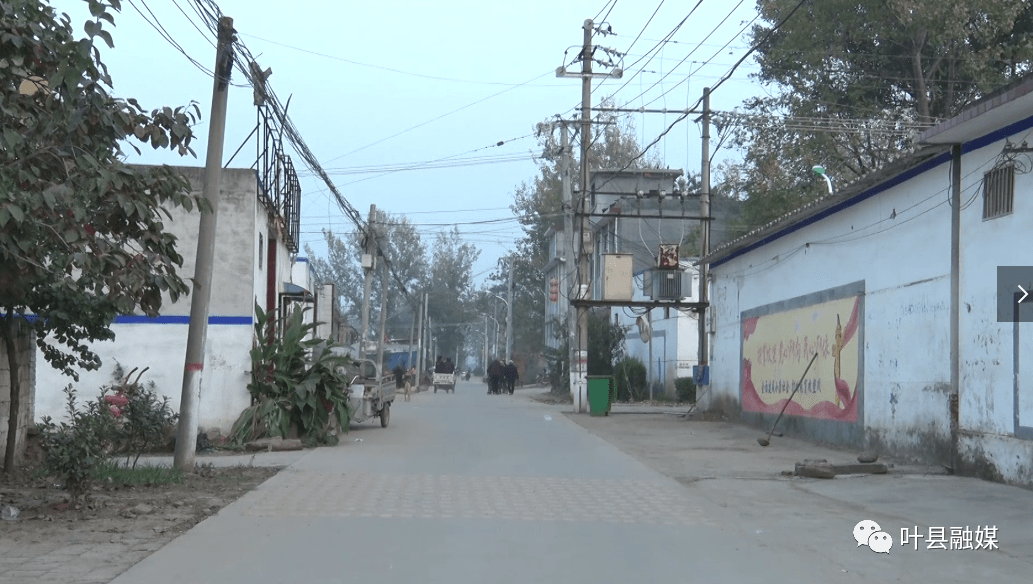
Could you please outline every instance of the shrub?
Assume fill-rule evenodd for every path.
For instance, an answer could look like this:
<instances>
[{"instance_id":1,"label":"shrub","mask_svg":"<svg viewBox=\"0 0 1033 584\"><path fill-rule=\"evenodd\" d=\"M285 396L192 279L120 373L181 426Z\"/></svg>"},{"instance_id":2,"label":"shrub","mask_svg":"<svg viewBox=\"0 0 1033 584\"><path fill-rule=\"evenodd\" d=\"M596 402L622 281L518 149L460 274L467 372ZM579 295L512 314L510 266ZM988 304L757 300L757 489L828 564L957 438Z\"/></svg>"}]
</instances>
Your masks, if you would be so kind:
<instances>
[{"instance_id":1,"label":"shrub","mask_svg":"<svg viewBox=\"0 0 1033 584\"><path fill-rule=\"evenodd\" d=\"M329 435L327 431L332 415L343 431L347 432L350 421L346 390L348 383L346 368L351 362L349 358L333 355L331 342L305 337L318 325L304 322L302 310L293 310L281 327L277 327L275 311L265 312L256 302L255 345L251 351L252 367L252 380L248 385L253 405L243 411L234 424L229 437L231 444L239 445L264 435L287 437L293 423L304 443L336 443L336 438ZM274 335L276 328L282 328L282 336Z\"/></svg>"},{"instance_id":2,"label":"shrub","mask_svg":"<svg viewBox=\"0 0 1033 584\"><path fill-rule=\"evenodd\" d=\"M69 421L55 424L49 416L44 417L40 426L41 446L45 452L45 469L61 479L69 491L73 504L88 492L97 470L108 458L112 441L118 432L114 416L108 407L99 400L86 402L83 409L77 408L75 391L70 384L64 390Z\"/></svg>"},{"instance_id":3,"label":"shrub","mask_svg":"<svg viewBox=\"0 0 1033 584\"><path fill-rule=\"evenodd\" d=\"M137 461L142 453L151 451L154 447L163 442L165 427L177 423L178 415L172 411L168 396L159 400L152 387L138 388L135 394L130 396L127 405L122 408L121 428L117 435L118 441L116 446L119 451L127 456L126 464L128 468L129 457L134 456L132 468L136 467Z\"/></svg>"},{"instance_id":4,"label":"shrub","mask_svg":"<svg viewBox=\"0 0 1033 584\"><path fill-rule=\"evenodd\" d=\"M116 363L113 382L101 388L100 396L95 400L84 402L81 409L77 403L77 393L70 384L65 389L68 421L56 424L48 417L44 417L40 426L41 447L44 452L44 472L54 475L64 482L74 503L87 493L92 482L105 475L108 469L119 465L111 459L116 454L126 456L125 467L129 468L130 459L135 470L140 455L163 441L165 427L176 423L179 416L172 411L167 397L159 400L152 381L146 388L139 384L140 373L134 382L128 381L136 369L126 375L122 366Z\"/></svg>"},{"instance_id":5,"label":"shrub","mask_svg":"<svg viewBox=\"0 0 1033 584\"><path fill-rule=\"evenodd\" d=\"M140 378L150 368L145 368L137 374L135 380L131 381L137 368L126 374L124 367L116 361L112 376L114 381L101 389L101 401L105 403L115 418L116 431L112 437L112 447L115 452L126 455L126 467L129 467L130 458L134 458L131 467L135 468L141 454L151 451L156 446L164 441L166 427L175 425L179 416L172 411L168 397L158 398L155 384L152 380L145 386L140 383Z\"/></svg>"},{"instance_id":6,"label":"shrub","mask_svg":"<svg viewBox=\"0 0 1033 584\"><path fill-rule=\"evenodd\" d=\"M633 357L626 357L618 363L614 370L614 379L616 390L616 400L621 401L632 401L644 399L647 394L646 369L644 363Z\"/></svg>"},{"instance_id":7,"label":"shrub","mask_svg":"<svg viewBox=\"0 0 1033 584\"><path fill-rule=\"evenodd\" d=\"M680 377L675 380L676 395L680 401L695 402L696 398L696 385L693 378L689 377Z\"/></svg>"}]
</instances>

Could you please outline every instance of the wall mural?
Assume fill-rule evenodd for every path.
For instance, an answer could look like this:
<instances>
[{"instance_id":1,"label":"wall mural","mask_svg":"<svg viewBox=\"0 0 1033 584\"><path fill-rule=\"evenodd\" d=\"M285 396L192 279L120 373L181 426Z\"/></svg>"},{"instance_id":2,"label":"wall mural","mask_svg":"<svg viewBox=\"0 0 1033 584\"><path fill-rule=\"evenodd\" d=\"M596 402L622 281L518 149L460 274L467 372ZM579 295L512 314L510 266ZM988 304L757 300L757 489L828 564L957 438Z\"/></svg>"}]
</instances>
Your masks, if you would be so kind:
<instances>
[{"instance_id":1,"label":"wall mural","mask_svg":"<svg viewBox=\"0 0 1033 584\"><path fill-rule=\"evenodd\" d=\"M858 416L859 364L862 358L863 345L859 333L859 310L862 297L860 295L742 320L742 371L741 402L745 411L777 414L785 404L814 354L818 356L796 394L785 410L786 415L791 415L856 423Z\"/></svg>"}]
</instances>

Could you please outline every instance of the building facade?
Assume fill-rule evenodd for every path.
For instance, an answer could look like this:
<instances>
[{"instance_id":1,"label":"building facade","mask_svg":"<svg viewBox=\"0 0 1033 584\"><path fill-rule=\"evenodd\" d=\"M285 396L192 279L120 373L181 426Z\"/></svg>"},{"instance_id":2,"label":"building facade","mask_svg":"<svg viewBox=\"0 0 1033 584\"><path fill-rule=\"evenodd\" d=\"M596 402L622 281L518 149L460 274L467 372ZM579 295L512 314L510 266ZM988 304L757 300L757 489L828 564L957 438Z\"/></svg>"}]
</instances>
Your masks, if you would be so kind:
<instances>
[{"instance_id":1,"label":"building facade","mask_svg":"<svg viewBox=\"0 0 1033 584\"><path fill-rule=\"evenodd\" d=\"M250 352L256 339L254 328L256 302L263 310L279 312L293 302L311 309L307 318L332 323L332 290L317 289L306 259L296 257L299 191L270 192L258 181L255 171L247 169L224 169L221 178L211 297L198 414L198 425L227 432L242 410L249 406ZM178 411L181 396L191 298L186 295L174 303L164 297L160 316L154 318L138 315L119 316L113 325L114 341L94 343L91 347L104 363L98 371L82 372L76 386L83 397L92 397L101 387L111 382L114 367L119 364L126 370L148 368L140 382L154 382L160 395L169 397L174 410ZM51 368L38 356L36 374L35 418L50 416L56 420L65 417L62 388L72 381ZM185 262L178 273L185 280L193 278L200 213L174 209L172 220L164 222L167 231L178 237L177 248ZM179 167L175 169L188 179L195 193L203 192L204 168ZM332 325L319 329L323 334L335 329Z\"/></svg>"},{"instance_id":2,"label":"building facade","mask_svg":"<svg viewBox=\"0 0 1033 584\"><path fill-rule=\"evenodd\" d=\"M1033 81L1026 80L990 96L923 135L923 147L843 189L715 251L709 256L712 278L711 404L758 426L767 426L786 405L782 426L793 435L949 466L958 472L1028 486L1033 483L1033 330L1011 317L1027 310L1017 303L1017 283L1033 284L1033 274L1000 288L998 267L1033 265L1026 239L1033 212L1033 165L1024 143L1033 131Z\"/></svg>"}]
</instances>

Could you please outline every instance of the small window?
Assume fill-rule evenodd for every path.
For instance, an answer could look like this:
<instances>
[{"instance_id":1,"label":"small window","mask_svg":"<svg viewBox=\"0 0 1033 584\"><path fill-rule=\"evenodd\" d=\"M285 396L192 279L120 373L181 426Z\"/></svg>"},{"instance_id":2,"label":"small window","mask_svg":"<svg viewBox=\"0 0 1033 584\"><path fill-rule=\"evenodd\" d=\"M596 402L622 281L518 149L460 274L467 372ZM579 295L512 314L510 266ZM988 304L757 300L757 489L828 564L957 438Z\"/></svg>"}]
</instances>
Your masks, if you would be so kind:
<instances>
[{"instance_id":1,"label":"small window","mask_svg":"<svg viewBox=\"0 0 1033 584\"><path fill-rule=\"evenodd\" d=\"M994 169L984 175L983 188L984 205L983 210L983 219L986 220L1012 214L1014 198L1014 166L1009 165Z\"/></svg>"},{"instance_id":2,"label":"small window","mask_svg":"<svg viewBox=\"0 0 1033 584\"><path fill-rule=\"evenodd\" d=\"M263 269L263 251L264 247L263 240L263 236L260 232L259 236L258 249L258 268L259 270Z\"/></svg>"}]
</instances>

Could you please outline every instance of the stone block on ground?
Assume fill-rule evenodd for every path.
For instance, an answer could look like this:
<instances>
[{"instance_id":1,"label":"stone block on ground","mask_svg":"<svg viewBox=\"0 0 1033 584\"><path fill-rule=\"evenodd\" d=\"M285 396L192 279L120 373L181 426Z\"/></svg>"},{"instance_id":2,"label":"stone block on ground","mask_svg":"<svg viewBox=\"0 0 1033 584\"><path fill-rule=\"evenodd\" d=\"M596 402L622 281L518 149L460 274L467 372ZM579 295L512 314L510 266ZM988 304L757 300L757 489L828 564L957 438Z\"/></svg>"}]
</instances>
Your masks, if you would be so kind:
<instances>
[{"instance_id":1,"label":"stone block on ground","mask_svg":"<svg viewBox=\"0 0 1033 584\"><path fill-rule=\"evenodd\" d=\"M803 463L797 463L795 469L795 475L798 476L813 478L830 479L836 477L836 468L832 465L822 460L823 461L806 461Z\"/></svg>"},{"instance_id":2,"label":"stone block on ground","mask_svg":"<svg viewBox=\"0 0 1033 584\"><path fill-rule=\"evenodd\" d=\"M264 438L249 442L245 445L245 449L250 452L266 451L270 452L291 451L301 450L305 447L300 439L285 439L278 436L274 437Z\"/></svg>"},{"instance_id":3,"label":"stone block on ground","mask_svg":"<svg viewBox=\"0 0 1033 584\"><path fill-rule=\"evenodd\" d=\"M870 451L865 451L857 457L858 462L863 463L872 463L876 462L878 458L878 454Z\"/></svg>"},{"instance_id":4,"label":"stone block on ground","mask_svg":"<svg viewBox=\"0 0 1033 584\"><path fill-rule=\"evenodd\" d=\"M886 474L888 470L887 464L877 463L854 463L852 464L837 464L833 466L837 474Z\"/></svg>"}]
</instances>

